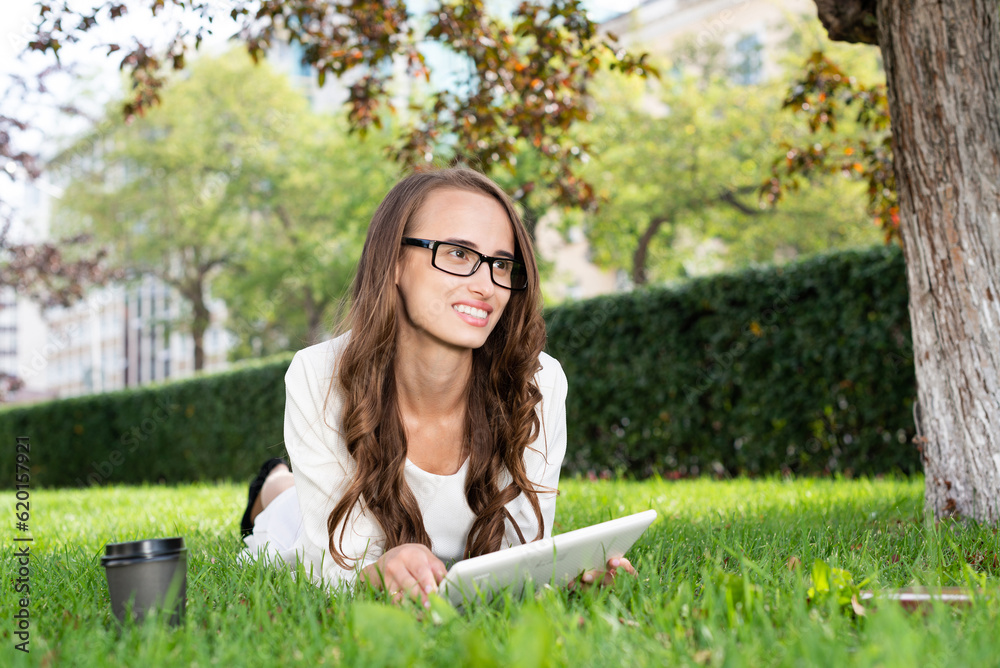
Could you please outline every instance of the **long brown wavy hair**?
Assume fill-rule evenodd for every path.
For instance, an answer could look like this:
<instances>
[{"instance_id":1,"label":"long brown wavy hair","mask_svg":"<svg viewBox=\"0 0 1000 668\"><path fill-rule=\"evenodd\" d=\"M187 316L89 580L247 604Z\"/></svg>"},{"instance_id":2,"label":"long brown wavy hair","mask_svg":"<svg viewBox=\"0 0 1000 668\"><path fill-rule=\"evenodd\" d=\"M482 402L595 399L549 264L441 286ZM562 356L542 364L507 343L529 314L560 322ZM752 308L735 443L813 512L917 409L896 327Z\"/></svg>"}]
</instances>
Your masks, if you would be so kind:
<instances>
[{"instance_id":1,"label":"long brown wavy hair","mask_svg":"<svg viewBox=\"0 0 1000 668\"><path fill-rule=\"evenodd\" d=\"M431 547L419 506L403 475L408 446L398 405L394 368L397 345L398 294L394 276L402 253L401 239L414 225L421 206L432 191L448 188L484 194L502 204L513 227L516 259L524 263L529 277L527 290L512 291L506 309L483 346L474 350L463 441L469 460L465 491L468 504L476 517L467 538L464 556L476 556L499 550L505 533L505 520L510 520L522 543L526 539L505 506L523 493L533 509L539 527L535 539L543 537L544 525L535 487L525 473L524 452L541 432L535 408L542 398L534 379L546 338L537 265L529 236L511 200L501 188L482 174L464 167L414 173L397 183L382 201L372 218L355 278L349 315L350 335L329 391L339 381L344 397L341 432L356 466L355 476L327 519L330 553L341 568L350 567L343 551L343 536L353 509L359 504L361 511L371 514L385 534L385 551L404 543L420 543Z\"/></svg>"}]
</instances>

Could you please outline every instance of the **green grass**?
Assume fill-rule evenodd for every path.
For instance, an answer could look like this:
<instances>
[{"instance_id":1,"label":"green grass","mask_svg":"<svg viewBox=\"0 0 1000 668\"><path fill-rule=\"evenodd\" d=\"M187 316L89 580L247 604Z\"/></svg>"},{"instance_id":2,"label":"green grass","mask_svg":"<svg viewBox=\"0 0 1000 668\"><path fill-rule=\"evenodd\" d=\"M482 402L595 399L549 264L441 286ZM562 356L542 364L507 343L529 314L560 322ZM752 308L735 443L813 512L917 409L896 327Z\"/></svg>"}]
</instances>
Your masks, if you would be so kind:
<instances>
[{"instance_id":1,"label":"green grass","mask_svg":"<svg viewBox=\"0 0 1000 668\"><path fill-rule=\"evenodd\" d=\"M506 598L459 613L426 615L413 606L394 608L368 592L337 600L285 571L258 565L242 569L236 566L237 526L245 498L244 484L32 490L31 654L14 651L11 617L17 606L11 583L15 568L11 547L4 550L0 657L1 665L467 665L484 666L839 665L908 666L997 665L1000 607L996 528L926 522L922 514L922 480L806 480L790 481L564 481L556 519L557 533L651 507L661 516L629 554L641 574L607 589L573 593L543 587L520 599ZM100 558L104 543L167 535L183 535L190 550L186 626L173 630L156 621L119 628L113 619ZM848 571L875 591L913 584L984 586L985 595L968 608L932 607L924 614L911 614L885 602L859 619L835 604L813 605L806 601L812 563L817 559ZM13 492L6 490L0 507L9 523L7 545L14 546Z\"/></svg>"}]
</instances>

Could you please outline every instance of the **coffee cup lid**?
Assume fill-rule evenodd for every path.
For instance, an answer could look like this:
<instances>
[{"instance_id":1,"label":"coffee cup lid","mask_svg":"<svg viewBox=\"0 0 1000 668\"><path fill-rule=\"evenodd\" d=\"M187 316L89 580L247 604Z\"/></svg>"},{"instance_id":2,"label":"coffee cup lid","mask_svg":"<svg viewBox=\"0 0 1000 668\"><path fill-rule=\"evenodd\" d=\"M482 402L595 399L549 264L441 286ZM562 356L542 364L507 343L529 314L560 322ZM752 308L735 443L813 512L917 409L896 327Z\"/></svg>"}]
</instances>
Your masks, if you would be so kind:
<instances>
[{"instance_id":1,"label":"coffee cup lid","mask_svg":"<svg viewBox=\"0 0 1000 668\"><path fill-rule=\"evenodd\" d=\"M169 538L159 538L119 543L108 543L105 548L105 555L101 561L138 557L156 557L177 554L186 550L183 537L173 537Z\"/></svg>"}]
</instances>

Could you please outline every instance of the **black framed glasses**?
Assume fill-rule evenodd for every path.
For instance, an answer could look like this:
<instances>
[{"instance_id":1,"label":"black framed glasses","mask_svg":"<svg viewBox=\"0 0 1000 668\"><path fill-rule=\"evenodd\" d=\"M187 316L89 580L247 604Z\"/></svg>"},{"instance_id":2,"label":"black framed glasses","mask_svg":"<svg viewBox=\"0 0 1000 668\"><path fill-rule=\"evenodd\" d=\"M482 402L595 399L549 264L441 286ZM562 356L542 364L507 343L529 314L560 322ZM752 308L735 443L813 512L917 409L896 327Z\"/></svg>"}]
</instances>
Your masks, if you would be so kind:
<instances>
[{"instance_id":1,"label":"black framed glasses","mask_svg":"<svg viewBox=\"0 0 1000 668\"><path fill-rule=\"evenodd\" d=\"M492 282L498 286L512 290L523 290L527 288L528 280L526 268L524 264L511 258L486 256L471 248L450 242L403 237L402 244L424 248L432 250L432 266L443 272L458 276L472 276L484 261L489 265Z\"/></svg>"}]
</instances>

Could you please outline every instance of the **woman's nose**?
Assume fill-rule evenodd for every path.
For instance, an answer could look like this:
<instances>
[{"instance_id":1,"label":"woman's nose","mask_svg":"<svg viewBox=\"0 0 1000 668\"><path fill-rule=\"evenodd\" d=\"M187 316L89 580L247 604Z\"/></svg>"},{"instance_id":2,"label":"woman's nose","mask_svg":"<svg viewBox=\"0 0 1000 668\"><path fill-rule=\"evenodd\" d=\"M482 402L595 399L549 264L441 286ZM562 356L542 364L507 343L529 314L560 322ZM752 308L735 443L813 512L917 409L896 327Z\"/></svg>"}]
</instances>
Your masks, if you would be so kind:
<instances>
[{"instance_id":1,"label":"woman's nose","mask_svg":"<svg viewBox=\"0 0 1000 668\"><path fill-rule=\"evenodd\" d=\"M487 263L483 262L470 277L472 284L471 288L478 294L485 295L491 295L494 291L495 287L493 283L490 268Z\"/></svg>"}]
</instances>

